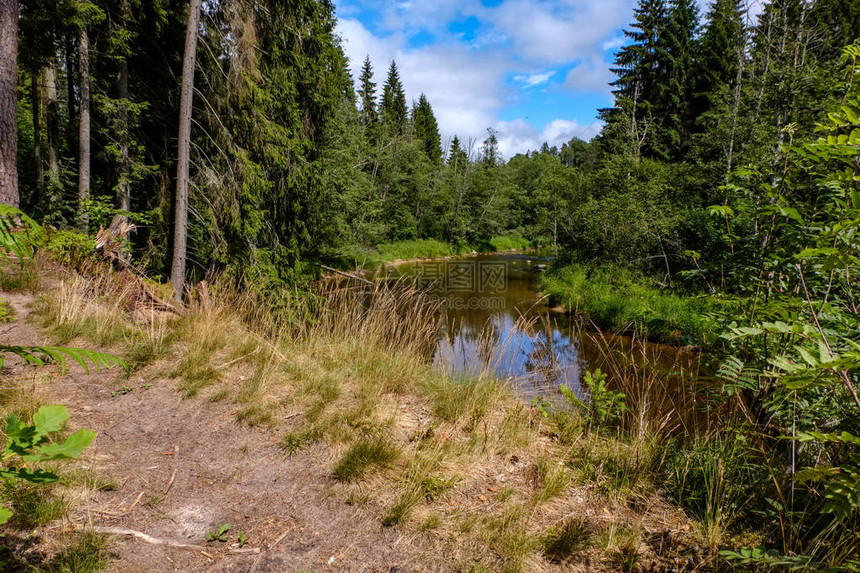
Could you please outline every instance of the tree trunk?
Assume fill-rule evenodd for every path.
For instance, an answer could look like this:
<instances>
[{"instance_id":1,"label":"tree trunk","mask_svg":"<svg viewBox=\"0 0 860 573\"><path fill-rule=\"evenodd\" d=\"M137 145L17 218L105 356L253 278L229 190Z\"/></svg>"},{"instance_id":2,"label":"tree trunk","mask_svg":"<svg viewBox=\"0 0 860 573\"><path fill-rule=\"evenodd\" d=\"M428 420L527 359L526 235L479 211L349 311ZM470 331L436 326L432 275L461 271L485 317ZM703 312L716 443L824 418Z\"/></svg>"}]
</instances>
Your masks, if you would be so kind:
<instances>
[{"instance_id":1,"label":"tree trunk","mask_svg":"<svg viewBox=\"0 0 860 573\"><path fill-rule=\"evenodd\" d=\"M129 144L129 130L128 97L129 77L128 60L124 57L120 64L118 80L118 94L120 101L118 110L120 131L118 139L121 158L119 170L117 190L118 196L118 209L127 212L131 210L131 203L129 183L130 173ZM129 11L128 1L124 0L121 4L121 9L123 17L122 27L127 27L126 15ZM122 217L127 224L127 216Z\"/></svg>"},{"instance_id":2,"label":"tree trunk","mask_svg":"<svg viewBox=\"0 0 860 573\"><path fill-rule=\"evenodd\" d=\"M49 186L52 190L59 186L59 155L60 137L59 104L56 79L56 63L54 58L52 57L47 67L43 69L44 75L43 81L46 117L47 153L48 178Z\"/></svg>"},{"instance_id":3,"label":"tree trunk","mask_svg":"<svg viewBox=\"0 0 860 573\"><path fill-rule=\"evenodd\" d=\"M42 116L42 91L40 86L41 70L34 70L31 74L31 106L34 136L34 157L36 172L36 184L40 199L44 197L45 186L41 144L42 140L41 118Z\"/></svg>"},{"instance_id":4,"label":"tree trunk","mask_svg":"<svg viewBox=\"0 0 860 573\"><path fill-rule=\"evenodd\" d=\"M201 7L201 0L190 0L181 83L180 111L178 141L176 198L175 203L174 238L171 278L175 298L178 302L182 302L185 280L187 237L187 220L190 152L190 139L194 75L198 32Z\"/></svg>"},{"instance_id":5,"label":"tree trunk","mask_svg":"<svg viewBox=\"0 0 860 573\"><path fill-rule=\"evenodd\" d=\"M79 149L78 184L78 219L80 230L86 234L89 223L89 217L84 207L84 203L88 197L90 186L90 90L89 67L89 48L88 33L86 25L81 25L78 48L79 62L79 90L80 94L79 113Z\"/></svg>"},{"instance_id":6,"label":"tree trunk","mask_svg":"<svg viewBox=\"0 0 860 573\"><path fill-rule=\"evenodd\" d=\"M75 138L74 127L77 123L76 118L77 117L75 103L75 84L74 80L75 74L75 61L74 52L73 37L70 33L66 41L66 46L65 55L66 65L67 115L68 119L67 128L67 140L71 149Z\"/></svg>"},{"instance_id":7,"label":"tree trunk","mask_svg":"<svg viewBox=\"0 0 860 573\"><path fill-rule=\"evenodd\" d=\"M119 209L126 212L131 210L131 201L129 185L130 169L129 146L129 117L127 104L128 98L128 64L126 59L120 65L118 93L120 100L118 111L120 132L118 137L121 159L119 169L117 190L118 196L118 205Z\"/></svg>"},{"instance_id":8,"label":"tree trunk","mask_svg":"<svg viewBox=\"0 0 860 573\"><path fill-rule=\"evenodd\" d=\"M0 0L0 203L17 207L19 203L17 172L17 44L18 4L17 0Z\"/></svg>"}]
</instances>

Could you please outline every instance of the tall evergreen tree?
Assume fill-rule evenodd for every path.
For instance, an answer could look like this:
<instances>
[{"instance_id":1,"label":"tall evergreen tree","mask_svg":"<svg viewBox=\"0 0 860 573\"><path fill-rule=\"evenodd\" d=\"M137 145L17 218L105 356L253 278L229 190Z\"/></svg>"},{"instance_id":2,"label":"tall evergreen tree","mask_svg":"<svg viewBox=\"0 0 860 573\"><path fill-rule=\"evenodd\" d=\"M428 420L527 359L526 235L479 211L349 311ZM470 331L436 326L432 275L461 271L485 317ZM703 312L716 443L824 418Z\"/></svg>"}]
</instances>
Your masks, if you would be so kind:
<instances>
[{"instance_id":1,"label":"tall evergreen tree","mask_svg":"<svg viewBox=\"0 0 860 573\"><path fill-rule=\"evenodd\" d=\"M662 56L660 42L666 26L667 12L664 0L639 0L630 29L625 29L623 34L633 42L621 48L616 56L615 65L611 70L618 78L610 84L614 87L615 107L601 111L602 118L608 123L626 126L620 131L628 138L635 153L640 154L653 137L655 129L655 104L662 100L665 87L664 76L665 68L660 65Z\"/></svg>"},{"instance_id":2,"label":"tall evergreen tree","mask_svg":"<svg viewBox=\"0 0 860 573\"><path fill-rule=\"evenodd\" d=\"M462 148L459 138L455 135L452 140L449 148L447 162L449 166L456 170L460 168L465 167L468 162L468 157L466 153Z\"/></svg>"},{"instance_id":3,"label":"tall evergreen tree","mask_svg":"<svg viewBox=\"0 0 860 573\"><path fill-rule=\"evenodd\" d=\"M441 140L436 119L431 106L425 95L422 93L419 98L418 102L414 104L412 118L414 136L423 143L425 153L433 164L438 164L441 160L442 156L441 145Z\"/></svg>"},{"instance_id":4,"label":"tall evergreen tree","mask_svg":"<svg viewBox=\"0 0 860 573\"><path fill-rule=\"evenodd\" d=\"M358 92L359 99L361 106L359 117L362 125L367 126L375 125L378 121L376 94L376 83L373 82L373 73L371 61L368 54L365 59L359 79L360 85Z\"/></svg>"},{"instance_id":5,"label":"tall evergreen tree","mask_svg":"<svg viewBox=\"0 0 860 573\"><path fill-rule=\"evenodd\" d=\"M672 0L666 24L659 39L658 57L658 73L662 78L664 94L660 101L655 102L655 114L660 125L658 135L662 141L660 147L668 156L681 158L689 146L692 119L691 115L690 98L693 92L694 66L698 44L696 36L699 26L699 12L694 0Z\"/></svg>"},{"instance_id":6,"label":"tall evergreen tree","mask_svg":"<svg viewBox=\"0 0 860 573\"><path fill-rule=\"evenodd\" d=\"M380 106L380 114L383 125L389 132L395 135L399 135L403 134L407 123L408 113L405 94L399 75L395 61L392 61L388 72L387 79L383 88L382 100Z\"/></svg>"}]
</instances>

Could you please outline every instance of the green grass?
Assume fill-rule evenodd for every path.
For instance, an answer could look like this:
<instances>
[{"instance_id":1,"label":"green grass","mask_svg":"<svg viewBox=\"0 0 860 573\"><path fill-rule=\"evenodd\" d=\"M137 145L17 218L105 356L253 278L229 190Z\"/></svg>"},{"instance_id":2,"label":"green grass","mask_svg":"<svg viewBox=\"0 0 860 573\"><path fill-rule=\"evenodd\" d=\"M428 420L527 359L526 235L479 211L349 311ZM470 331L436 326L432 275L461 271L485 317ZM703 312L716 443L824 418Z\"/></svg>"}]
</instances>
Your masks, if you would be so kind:
<instances>
[{"instance_id":1,"label":"green grass","mask_svg":"<svg viewBox=\"0 0 860 573\"><path fill-rule=\"evenodd\" d=\"M518 235L503 235L491 238L488 243L492 251L505 251L525 249L532 246L532 242Z\"/></svg>"},{"instance_id":2,"label":"green grass","mask_svg":"<svg viewBox=\"0 0 860 573\"><path fill-rule=\"evenodd\" d=\"M445 375L428 376L420 385L422 393L430 400L434 414L443 420L451 422L465 420L473 425L479 422L498 401L507 395L507 391L496 379L488 377L453 377Z\"/></svg>"},{"instance_id":3,"label":"green grass","mask_svg":"<svg viewBox=\"0 0 860 573\"><path fill-rule=\"evenodd\" d=\"M403 241L381 244L374 247L356 246L346 247L341 254L341 259L350 265L355 264L362 266L373 266L392 261L431 258L438 258L460 254L462 252L453 245L432 239L419 239L417 240Z\"/></svg>"},{"instance_id":4,"label":"green grass","mask_svg":"<svg viewBox=\"0 0 860 573\"><path fill-rule=\"evenodd\" d=\"M708 316L709 306L705 299L679 296L670 291L648 283L647 279L625 270L604 268L594 269L576 265L572 265L546 273L539 288L549 296L550 305L563 307L568 311L592 321L600 327L619 333L637 332L653 340L678 344L709 345L717 328Z\"/></svg>"},{"instance_id":5,"label":"green grass","mask_svg":"<svg viewBox=\"0 0 860 573\"><path fill-rule=\"evenodd\" d=\"M531 247L532 243L527 239L515 234L494 237L486 241L482 241L475 245L455 245L433 239L420 239L385 243L374 246L364 246L352 245L341 250L339 259L349 267L356 266L371 267L400 260L425 259L438 258L467 254L474 251L483 252L505 251L525 249Z\"/></svg>"},{"instance_id":6,"label":"green grass","mask_svg":"<svg viewBox=\"0 0 860 573\"><path fill-rule=\"evenodd\" d=\"M334 474L338 480L345 482L357 480L373 470L385 467L391 464L399 455L398 449L383 438L379 437L362 439L346 451L334 468Z\"/></svg>"},{"instance_id":7,"label":"green grass","mask_svg":"<svg viewBox=\"0 0 860 573\"><path fill-rule=\"evenodd\" d=\"M89 530L85 530L73 535L71 540L56 556L45 570L54 573L94 573L105 570L111 562L111 557L109 549L110 543L110 536Z\"/></svg>"},{"instance_id":8,"label":"green grass","mask_svg":"<svg viewBox=\"0 0 860 573\"><path fill-rule=\"evenodd\" d=\"M53 487L49 487L39 484L20 483L15 485L7 484L6 488L5 497L11 500L12 511L15 512L11 522L20 529L31 529L41 525L46 524L64 517L68 511L70 506L69 502L62 497L56 494Z\"/></svg>"},{"instance_id":9,"label":"green grass","mask_svg":"<svg viewBox=\"0 0 860 573\"><path fill-rule=\"evenodd\" d=\"M4 268L0 268L0 291L11 292L36 292L40 287L40 279L38 270L34 264L30 263L20 266L4 265Z\"/></svg>"}]
</instances>

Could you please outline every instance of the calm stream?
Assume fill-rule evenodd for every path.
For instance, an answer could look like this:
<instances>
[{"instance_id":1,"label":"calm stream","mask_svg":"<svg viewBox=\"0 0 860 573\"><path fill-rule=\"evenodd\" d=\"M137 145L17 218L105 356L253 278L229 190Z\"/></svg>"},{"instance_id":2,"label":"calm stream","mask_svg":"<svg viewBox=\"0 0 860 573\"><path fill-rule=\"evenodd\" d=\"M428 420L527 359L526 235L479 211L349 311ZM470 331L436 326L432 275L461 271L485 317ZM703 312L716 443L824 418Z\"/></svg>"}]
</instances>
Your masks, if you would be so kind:
<instances>
[{"instance_id":1,"label":"calm stream","mask_svg":"<svg viewBox=\"0 0 860 573\"><path fill-rule=\"evenodd\" d=\"M552 261L551 257L533 253L479 254L447 260L403 264L389 271L389 276L414 278L435 296L441 297L445 310L434 362L454 374L491 372L513 381L525 397L550 396L561 383L581 396L580 378L582 373L600 368L605 372L620 374L618 355L629 361L636 361L638 356L663 377L678 378L677 384L685 384L696 358L690 353L662 345L635 343L628 337L599 335L584 331L581 326L563 314L552 312L537 290L542 272ZM608 354L614 354L614 369L606 360Z\"/></svg>"}]
</instances>

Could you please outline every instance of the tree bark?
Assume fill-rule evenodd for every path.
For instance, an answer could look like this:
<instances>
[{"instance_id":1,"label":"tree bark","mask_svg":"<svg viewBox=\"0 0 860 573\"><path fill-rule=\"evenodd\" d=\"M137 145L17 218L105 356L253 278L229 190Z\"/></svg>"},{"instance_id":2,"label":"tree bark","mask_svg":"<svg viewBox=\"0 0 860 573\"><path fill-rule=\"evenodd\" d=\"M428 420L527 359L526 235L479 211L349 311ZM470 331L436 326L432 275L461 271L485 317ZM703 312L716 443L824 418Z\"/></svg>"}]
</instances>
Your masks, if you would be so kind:
<instances>
[{"instance_id":1,"label":"tree bark","mask_svg":"<svg viewBox=\"0 0 860 573\"><path fill-rule=\"evenodd\" d=\"M17 171L17 48L18 4L17 0L0 0L0 203L18 207L19 201Z\"/></svg>"},{"instance_id":2,"label":"tree bark","mask_svg":"<svg viewBox=\"0 0 860 573\"><path fill-rule=\"evenodd\" d=\"M117 189L118 197L118 208L128 213L131 209L131 203L129 183L130 173L129 144L129 135L130 127L129 123L128 104L129 71L127 58L123 57L120 66L118 80L118 95L121 101L118 108L120 133L118 138L121 158L119 172ZM126 17L129 12L128 0L124 0L121 4L122 20L123 27L127 27L127 21ZM127 217L123 216L123 221L127 223Z\"/></svg>"},{"instance_id":3,"label":"tree bark","mask_svg":"<svg viewBox=\"0 0 860 573\"><path fill-rule=\"evenodd\" d=\"M187 238L187 220L190 152L190 139L196 48L201 7L201 0L191 0L188 14L181 86L177 165L177 177L175 205L174 238L171 278L175 298L178 302L182 302L185 281Z\"/></svg>"},{"instance_id":4,"label":"tree bark","mask_svg":"<svg viewBox=\"0 0 860 573\"><path fill-rule=\"evenodd\" d=\"M121 158L119 169L117 190L118 196L118 206L120 210L127 212L131 210L131 201L129 184L130 170L129 145L129 117L127 104L128 98L128 61L124 59L120 65L118 94L121 101L118 108L120 133L118 138Z\"/></svg>"},{"instance_id":5,"label":"tree bark","mask_svg":"<svg viewBox=\"0 0 860 573\"><path fill-rule=\"evenodd\" d=\"M82 25L80 30L78 46L79 66L79 92L80 96L79 111L79 155L78 178L78 219L80 230L86 233L89 225L89 217L84 207L84 203L88 197L90 186L90 89L89 66L89 46L88 33L86 25Z\"/></svg>"},{"instance_id":6,"label":"tree bark","mask_svg":"<svg viewBox=\"0 0 860 573\"><path fill-rule=\"evenodd\" d=\"M45 118L47 141L47 160L49 188L54 189L59 185L59 153L60 137L59 104L56 79L56 60L52 57L44 71L44 80Z\"/></svg>"},{"instance_id":7,"label":"tree bark","mask_svg":"<svg viewBox=\"0 0 860 573\"><path fill-rule=\"evenodd\" d=\"M42 70L34 70L31 74L31 106L34 135L34 157L36 172L36 184L40 199L44 197L45 188L44 173L44 168L42 156L42 131L41 127L42 109L42 93L40 82L42 74Z\"/></svg>"}]
</instances>

